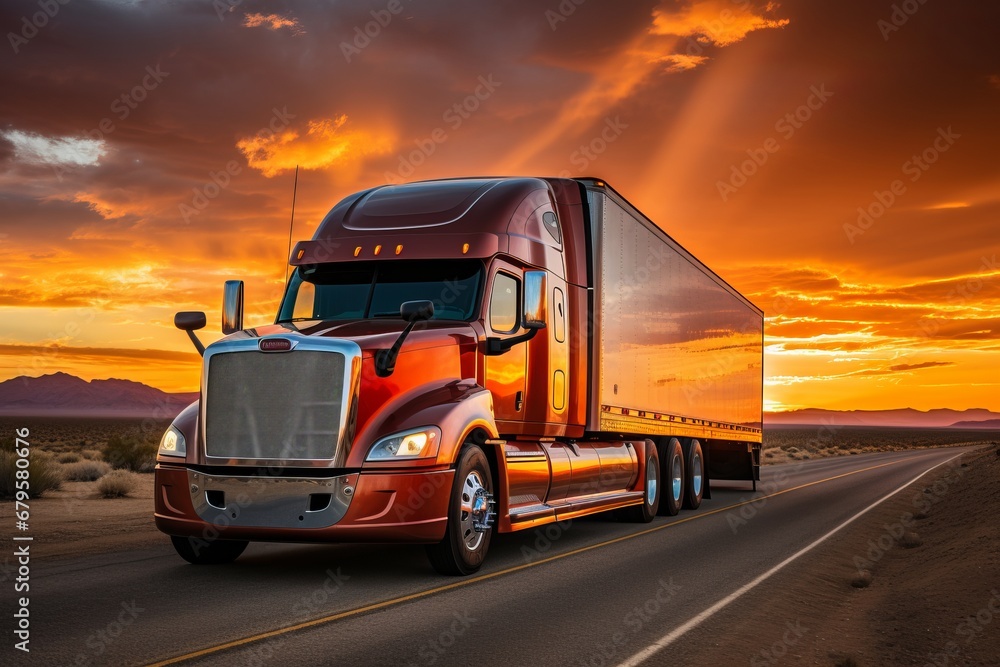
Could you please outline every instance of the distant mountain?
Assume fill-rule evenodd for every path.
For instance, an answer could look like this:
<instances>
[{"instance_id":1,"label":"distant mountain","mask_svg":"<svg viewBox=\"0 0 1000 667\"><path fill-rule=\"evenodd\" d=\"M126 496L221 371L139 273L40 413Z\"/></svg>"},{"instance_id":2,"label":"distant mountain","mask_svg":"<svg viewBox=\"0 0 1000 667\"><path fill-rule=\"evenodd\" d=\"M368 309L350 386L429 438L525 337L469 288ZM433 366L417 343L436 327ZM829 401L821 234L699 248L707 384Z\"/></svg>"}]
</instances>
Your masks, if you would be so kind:
<instances>
[{"instance_id":1,"label":"distant mountain","mask_svg":"<svg viewBox=\"0 0 1000 667\"><path fill-rule=\"evenodd\" d=\"M35 416L149 417L167 419L174 417L183 408L198 398L198 393L168 393L141 383L119 379L93 380L89 382L64 372L36 377L20 376L0 383L0 415Z\"/></svg>"},{"instance_id":2,"label":"distant mountain","mask_svg":"<svg viewBox=\"0 0 1000 667\"><path fill-rule=\"evenodd\" d=\"M983 429L1000 430L1000 419L987 419L989 420L975 421L963 421L957 422L951 425L952 428L971 429Z\"/></svg>"},{"instance_id":3,"label":"distant mountain","mask_svg":"<svg viewBox=\"0 0 1000 667\"><path fill-rule=\"evenodd\" d=\"M841 411L812 408L785 412L765 413L764 418L765 425L812 425L827 424L845 426L921 427L926 428L945 428L968 422L981 423L988 421L1000 420L1000 414L986 409L978 409L957 410L942 408L922 411L909 408L885 410L861 410ZM990 426L962 426L959 428L990 428Z\"/></svg>"}]
</instances>

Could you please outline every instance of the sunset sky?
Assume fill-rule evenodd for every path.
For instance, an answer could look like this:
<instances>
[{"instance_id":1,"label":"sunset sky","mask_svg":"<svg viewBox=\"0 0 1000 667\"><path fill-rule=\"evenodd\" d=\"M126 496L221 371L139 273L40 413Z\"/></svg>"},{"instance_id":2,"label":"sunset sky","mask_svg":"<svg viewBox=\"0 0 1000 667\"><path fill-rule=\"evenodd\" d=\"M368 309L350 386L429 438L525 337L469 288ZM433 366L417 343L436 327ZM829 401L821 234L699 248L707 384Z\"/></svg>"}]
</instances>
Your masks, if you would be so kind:
<instances>
[{"instance_id":1,"label":"sunset sky","mask_svg":"<svg viewBox=\"0 0 1000 667\"><path fill-rule=\"evenodd\" d=\"M171 326L175 310L206 310L210 324L202 338L217 339L222 281L245 279L249 324L272 321L283 286L294 167L300 165L294 237L307 238L336 201L356 190L391 181L475 175L601 176L766 312L765 409L816 407L839 409L1000 407L1000 6L989 2L931 0L612 2L603 0L314 2L235 0L71 0L14 1L0 6L0 82L0 379L62 370L87 378L123 377L173 391L196 390L200 363L185 335Z\"/></svg>"}]
</instances>

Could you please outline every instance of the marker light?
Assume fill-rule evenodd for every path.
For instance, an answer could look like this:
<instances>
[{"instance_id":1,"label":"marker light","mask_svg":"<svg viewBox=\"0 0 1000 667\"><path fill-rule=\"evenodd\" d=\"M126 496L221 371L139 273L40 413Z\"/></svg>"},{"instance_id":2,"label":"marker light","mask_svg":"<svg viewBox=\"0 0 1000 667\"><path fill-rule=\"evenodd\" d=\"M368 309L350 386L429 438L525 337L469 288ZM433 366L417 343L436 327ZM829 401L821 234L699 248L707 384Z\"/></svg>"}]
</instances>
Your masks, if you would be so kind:
<instances>
[{"instance_id":1,"label":"marker light","mask_svg":"<svg viewBox=\"0 0 1000 667\"><path fill-rule=\"evenodd\" d=\"M403 245L401 244L396 246L395 250L395 254L397 255L401 254L401 253L403 249Z\"/></svg>"},{"instance_id":2,"label":"marker light","mask_svg":"<svg viewBox=\"0 0 1000 667\"><path fill-rule=\"evenodd\" d=\"M371 449L366 459L368 461L382 461L432 458L437 456L440 437L440 431L432 426L420 430L389 436L378 441Z\"/></svg>"},{"instance_id":3,"label":"marker light","mask_svg":"<svg viewBox=\"0 0 1000 667\"><path fill-rule=\"evenodd\" d=\"M374 255L377 256L380 254L382 248L381 244L375 246L374 251Z\"/></svg>"},{"instance_id":4,"label":"marker light","mask_svg":"<svg viewBox=\"0 0 1000 667\"><path fill-rule=\"evenodd\" d=\"M361 246L357 246L354 251L354 257L358 257L360 255L362 248Z\"/></svg>"},{"instance_id":5,"label":"marker light","mask_svg":"<svg viewBox=\"0 0 1000 667\"><path fill-rule=\"evenodd\" d=\"M462 253L464 254L468 253L469 249L470 249L470 245L469 243L465 243L462 247Z\"/></svg>"}]
</instances>

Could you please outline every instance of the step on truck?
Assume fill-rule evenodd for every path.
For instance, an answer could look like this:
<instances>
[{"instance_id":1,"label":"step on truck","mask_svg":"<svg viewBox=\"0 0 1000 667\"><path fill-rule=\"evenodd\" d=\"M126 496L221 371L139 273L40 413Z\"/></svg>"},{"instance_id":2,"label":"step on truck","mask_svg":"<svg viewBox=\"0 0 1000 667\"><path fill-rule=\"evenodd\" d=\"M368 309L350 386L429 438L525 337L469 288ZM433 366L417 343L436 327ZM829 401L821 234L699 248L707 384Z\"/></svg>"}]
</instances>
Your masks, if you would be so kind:
<instances>
[{"instance_id":1,"label":"step on truck","mask_svg":"<svg viewBox=\"0 0 1000 667\"><path fill-rule=\"evenodd\" d=\"M759 480L761 438L763 313L600 179L466 178L374 187L343 199L324 217L312 239L298 242L291 251L289 279L274 324L243 326L243 282L228 280L223 291L222 338L205 348L194 332L207 321L202 312L180 312L174 319L203 355L200 399L179 414L160 440L155 475L155 521L183 558L193 563L223 563L237 559L250 541L424 543L433 568L444 574L469 574L481 567L493 536L610 510L623 520L641 522L699 507L716 480Z\"/></svg>"}]
</instances>

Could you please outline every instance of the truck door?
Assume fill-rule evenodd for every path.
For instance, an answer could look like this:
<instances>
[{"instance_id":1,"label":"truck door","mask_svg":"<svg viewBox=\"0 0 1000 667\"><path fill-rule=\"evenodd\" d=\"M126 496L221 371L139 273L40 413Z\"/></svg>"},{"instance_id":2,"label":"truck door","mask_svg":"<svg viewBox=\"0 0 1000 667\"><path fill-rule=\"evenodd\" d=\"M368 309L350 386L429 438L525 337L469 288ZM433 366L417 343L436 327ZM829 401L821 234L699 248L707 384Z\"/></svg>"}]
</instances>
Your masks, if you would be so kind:
<instances>
[{"instance_id":1,"label":"truck door","mask_svg":"<svg viewBox=\"0 0 1000 667\"><path fill-rule=\"evenodd\" d=\"M527 353L527 345L519 344L502 354L487 356L485 360L486 387L493 394L494 412L498 427L502 433L521 433L524 416L525 384ZM485 314L485 324L488 336L506 337L516 335L519 331L522 296L522 285L521 272L504 263L497 263L491 272Z\"/></svg>"}]
</instances>

